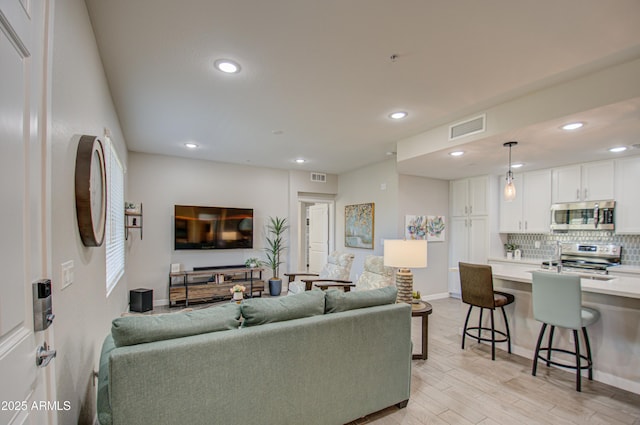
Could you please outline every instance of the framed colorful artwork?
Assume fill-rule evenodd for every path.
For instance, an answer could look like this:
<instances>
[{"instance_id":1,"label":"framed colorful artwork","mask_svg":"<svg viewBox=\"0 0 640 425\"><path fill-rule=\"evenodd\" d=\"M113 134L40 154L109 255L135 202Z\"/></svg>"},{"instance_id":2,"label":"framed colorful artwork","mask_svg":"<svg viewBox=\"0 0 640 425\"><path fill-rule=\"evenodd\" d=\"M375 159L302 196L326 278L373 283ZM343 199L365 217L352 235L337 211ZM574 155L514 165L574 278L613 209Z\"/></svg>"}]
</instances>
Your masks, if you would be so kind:
<instances>
[{"instance_id":1,"label":"framed colorful artwork","mask_svg":"<svg viewBox=\"0 0 640 425\"><path fill-rule=\"evenodd\" d=\"M421 215L405 215L405 240L422 240L427 239L427 216Z\"/></svg>"},{"instance_id":2,"label":"framed colorful artwork","mask_svg":"<svg viewBox=\"0 0 640 425\"><path fill-rule=\"evenodd\" d=\"M364 204L349 205L345 206L345 247L372 249L374 248L374 203L366 203Z\"/></svg>"},{"instance_id":3,"label":"framed colorful artwork","mask_svg":"<svg viewBox=\"0 0 640 425\"><path fill-rule=\"evenodd\" d=\"M441 242L445 241L446 223L445 216L428 216L426 225L427 231L427 240L430 242Z\"/></svg>"}]
</instances>

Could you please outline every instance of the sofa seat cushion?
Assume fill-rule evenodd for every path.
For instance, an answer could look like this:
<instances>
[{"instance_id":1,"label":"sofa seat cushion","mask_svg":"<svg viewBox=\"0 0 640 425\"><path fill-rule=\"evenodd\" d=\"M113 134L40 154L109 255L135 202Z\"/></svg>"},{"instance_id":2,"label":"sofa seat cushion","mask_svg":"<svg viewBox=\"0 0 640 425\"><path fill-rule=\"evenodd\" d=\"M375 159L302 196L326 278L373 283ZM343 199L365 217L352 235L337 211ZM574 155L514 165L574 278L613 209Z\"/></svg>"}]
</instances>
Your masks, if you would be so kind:
<instances>
[{"instance_id":1,"label":"sofa seat cushion","mask_svg":"<svg viewBox=\"0 0 640 425\"><path fill-rule=\"evenodd\" d=\"M396 302L397 294L397 290L396 286L386 286L386 287L368 290L349 292L344 292L336 290L329 290L325 292L325 313L332 313L345 311L387 304L392 304Z\"/></svg>"},{"instance_id":2,"label":"sofa seat cushion","mask_svg":"<svg viewBox=\"0 0 640 425\"><path fill-rule=\"evenodd\" d=\"M241 306L241 312L244 319L242 323L242 327L248 327L290 320L324 314L325 302L325 297L324 292L316 289L288 296L277 298L255 298L244 300Z\"/></svg>"},{"instance_id":3,"label":"sofa seat cushion","mask_svg":"<svg viewBox=\"0 0 640 425\"><path fill-rule=\"evenodd\" d=\"M234 303L194 311L168 314L154 315L129 316L117 318L112 321L112 328L111 332L116 346L119 347L188 336L224 330L238 329L240 321L240 306Z\"/></svg>"}]
</instances>

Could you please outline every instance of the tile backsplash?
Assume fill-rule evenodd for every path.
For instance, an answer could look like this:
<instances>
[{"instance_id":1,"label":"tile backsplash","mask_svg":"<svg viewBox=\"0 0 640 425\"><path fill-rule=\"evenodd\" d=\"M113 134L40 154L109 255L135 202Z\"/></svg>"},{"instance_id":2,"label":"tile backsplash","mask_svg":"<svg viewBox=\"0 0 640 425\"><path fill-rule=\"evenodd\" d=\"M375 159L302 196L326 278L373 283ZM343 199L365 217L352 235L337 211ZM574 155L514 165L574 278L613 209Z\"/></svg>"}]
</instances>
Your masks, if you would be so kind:
<instances>
[{"instance_id":1,"label":"tile backsplash","mask_svg":"<svg viewBox=\"0 0 640 425\"><path fill-rule=\"evenodd\" d=\"M513 244L517 245L522 252L522 257L528 259L549 259L553 254L556 241L565 242L594 243L601 244L609 243L622 246L622 252L621 263L625 265L640 266L640 235L617 235L612 232L598 231L571 231L567 233L549 234L508 234L507 242ZM540 248L535 248L535 242L540 242Z\"/></svg>"}]
</instances>

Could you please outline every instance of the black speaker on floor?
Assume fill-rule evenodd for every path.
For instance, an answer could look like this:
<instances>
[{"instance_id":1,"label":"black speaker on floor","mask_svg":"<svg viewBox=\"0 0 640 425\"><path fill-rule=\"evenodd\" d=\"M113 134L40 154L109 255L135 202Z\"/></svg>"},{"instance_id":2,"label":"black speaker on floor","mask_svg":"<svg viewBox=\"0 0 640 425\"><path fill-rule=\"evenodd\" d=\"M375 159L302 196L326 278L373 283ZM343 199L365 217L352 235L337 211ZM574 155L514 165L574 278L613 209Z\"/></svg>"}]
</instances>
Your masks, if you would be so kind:
<instances>
[{"instance_id":1,"label":"black speaker on floor","mask_svg":"<svg viewBox=\"0 0 640 425\"><path fill-rule=\"evenodd\" d=\"M130 311L137 312L144 312L149 311L153 309L153 290L149 289L139 288L138 289L130 290Z\"/></svg>"}]
</instances>

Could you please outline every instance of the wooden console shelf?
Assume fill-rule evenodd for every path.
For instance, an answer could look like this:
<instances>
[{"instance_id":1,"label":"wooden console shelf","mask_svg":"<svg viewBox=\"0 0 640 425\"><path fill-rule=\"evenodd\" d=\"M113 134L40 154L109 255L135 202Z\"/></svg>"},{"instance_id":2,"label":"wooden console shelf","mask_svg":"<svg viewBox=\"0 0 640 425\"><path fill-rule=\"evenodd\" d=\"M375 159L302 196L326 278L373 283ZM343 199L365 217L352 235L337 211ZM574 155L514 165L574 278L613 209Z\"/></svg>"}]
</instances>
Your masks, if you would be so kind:
<instances>
[{"instance_id":1,"label":"wooden console shelf","mask_svg":"<svg viewBox=\"0 0 640 425\"><path fill-rule=\"evenodd\" d=\"M265 286L262 277L263 268L249 268L242 266L237 267L217 268L203 270L169 273L169 306L175 306L183 303L186 307L191 302L213 301L217 299L230 299L232 295L230 290L235 284L240 284L246 287L245 297L261 296Z\"/></svg>"}]
</instances>

